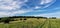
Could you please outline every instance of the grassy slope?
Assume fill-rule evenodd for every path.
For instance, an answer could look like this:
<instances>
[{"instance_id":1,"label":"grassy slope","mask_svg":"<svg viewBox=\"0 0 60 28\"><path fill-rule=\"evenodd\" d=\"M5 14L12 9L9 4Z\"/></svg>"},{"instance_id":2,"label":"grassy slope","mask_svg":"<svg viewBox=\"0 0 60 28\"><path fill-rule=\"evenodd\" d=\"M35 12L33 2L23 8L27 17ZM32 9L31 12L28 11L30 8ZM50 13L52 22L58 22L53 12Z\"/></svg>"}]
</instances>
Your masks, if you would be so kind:
<instances>
[{"instance_id":1,"label":"grassy slope","mask_svg":"<svg viewBox=\"0 0 60 28\"><path fill-rule=\"evenodd\" d=\"M60 19L29 19L25 21L21 20L23 21L16 21L12 22L9 24L4 24L0 23L0 28L60 28Z\"/></svg>"}]
</instances>

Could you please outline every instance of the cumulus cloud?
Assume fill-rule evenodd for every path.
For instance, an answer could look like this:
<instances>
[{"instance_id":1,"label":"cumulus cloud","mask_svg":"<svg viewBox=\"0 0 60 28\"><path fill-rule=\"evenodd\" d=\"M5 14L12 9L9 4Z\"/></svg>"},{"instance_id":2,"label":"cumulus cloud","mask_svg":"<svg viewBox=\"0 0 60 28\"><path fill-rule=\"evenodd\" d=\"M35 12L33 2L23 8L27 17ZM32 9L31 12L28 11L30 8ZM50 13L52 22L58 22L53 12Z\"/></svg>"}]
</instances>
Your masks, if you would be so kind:
<instances>
[{"instance_id":1,"label":"cumulus cloud","mask_svg":"<svg viewBox=\"0 0 60 28\"><path fill-rule=\"evenodd\" d=\"M12 12L12 16L13 15L18 14L22 14L32 11L30 10L25 11L27 10L19 10L17 11L11 12L10 14L10 16Z\"/></svg>"},{"instance_id":2,"label":"cumulus cloud","mask_svg":"<svg viewBox=\"0 0 60 28\"><path fill-rule=\"evenodd\" d=\"M4 12L0 12L0 17L8 16L9 14L10 13Z\"/></svg>"},{"instance_id":3,"label":"cumulus cloud","mask_svg":"<svg viewBox=\"0 0 60 28\"><path fill-rule=\"evenodd\" d=\"M10 10L18 8L22 8L20 7L25 3L23 2L27 2L27 0L23 1L19 0L21 1L17 0L15 1L13 0L0 0L0 9L6 10Z\"/></svg>"},{"instance_id":4,"label":"cumulus cloud","mask_svg":"<svg viewBox=\"0 0 60 28\"><path fill-rule=\"evenodd\" d=\"M53 0L41 0L41 3L38 4L45 5L45 6L42 7L42 6L38 6L35 1L34 2L31 2L31 3L33 3L33 4L31 4L31 6L30 6L30 2L29 5L27 5L29 9L24 10L25 8L24 9L20 9L23 8L22 6L24 6L25 5L26 6L26 4L25 3L28 2L28 0L0 0L0 10L2 10L2 11L0 11L0 16L12 16L17 14L24 14L24 13L33 12L33 9L43 8L43 7L45 8L51 5L51 4L45 5L45 4L52 2ZM8 12L5 12L5 11L8 11ZM36 6L34 4L36 4ZM32 7L34 5L34 7ZM15 11L15 10L17 10ZM38 2L37 3L38 3ZM31 7L31 8L30 8ZM3 10L4 10L4 11ZM3 11L3 12L2 11Z\"/></svg>"},{"instance_id":5,"label":"cumulus cloud","mask_svg":"<svg viewBox=\"0 0 60 28\"><path fill-rule=\"evenodd\" d=\"M35 4L32 4L34 7L32 8L37 9L46 8L50 6L57 1L55 0L39 0L41 1L37 0L39 2L35 3L37 5L35 6L33 5ZM31 1L31 3L32 3L32 2Z\"/></svg>"},{"instance_id":6,"label":"cumulus cloud","mask_svg":"<svg viewBox=\"0 0 60 28\"><path fill-rule=\"evenodd\" d=\"M24 1L20 0L0 0L0 16L12 16L16 14L20 14L30 12L28 11L20 10L20 9L25 2L27 2L27 0L22 0ZM18 10L16 11L11 11L13 10ZM1 10L2 10L2 11L1 12ZM7 11L8 11L8 12L7 13ZM10 12L9 13L9 11L10 11Z\"/></svg>"},{"instance_id":7,"label":"cumulus cloud","mask_svg":"<svg viewBox=\"0 0 60 28\"><path fill-rule=\"evenodd\" d=\"M52 2L54 0L41 0L41 3L39 4L46 4Z\"/></svg>"},{"instance_id":8,"label":"cumulus cloud","mask_svg":"<svg viewBox=\"0 0 60 28\"><path fill-rule=\"evenodd\" d=\"M57 1L55 0L41 0L40 4L42 5L46 5L44 6L43 7L43 8L47 8L48 7Z\"/></svg>"},{"instance_id":9,"label":"cumulus cloud","mask_svg":"<svg viewBox=\"0 0 60 28\"><path fill-rule=\"evenodd\" d=\"M9 16L13 16L18 14L22 14L30 12L32 10L26 10L28 11L24 10L18 10L18 11L6 12L0 12L0 17Z\"/></svg>"},{"instance_id":10,"label":"cumulus cloud","mask_svg":"<svg viewBox=\"0 0 60 28\"><path fill-rule=\"evenodd\" d=\"M35 6L34 10L35 9L38 9L42 7L40 6Z\"/></svg>"}]
</instances>

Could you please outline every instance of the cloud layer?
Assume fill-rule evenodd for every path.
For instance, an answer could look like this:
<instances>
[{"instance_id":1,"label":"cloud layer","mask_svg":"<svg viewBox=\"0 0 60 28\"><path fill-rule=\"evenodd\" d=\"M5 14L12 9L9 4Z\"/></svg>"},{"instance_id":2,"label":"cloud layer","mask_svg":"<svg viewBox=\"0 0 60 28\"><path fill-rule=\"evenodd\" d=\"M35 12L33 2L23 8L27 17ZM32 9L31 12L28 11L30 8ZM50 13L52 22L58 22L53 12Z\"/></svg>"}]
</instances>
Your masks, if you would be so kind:
<instances>
[{"instance_id":1,"label":"cloud layer","mask_svg":"<svg viewBox=\"0 0 60 28\"><path fill-rule=\"evenodd\" d=\"M13 16L18 14L22 14L32 12L34 11L35 13L34 9L45 8L49 7L49 6L55 2L54 0L0 0L0 17L3 16Z\"/></svg>"}]
</instances>

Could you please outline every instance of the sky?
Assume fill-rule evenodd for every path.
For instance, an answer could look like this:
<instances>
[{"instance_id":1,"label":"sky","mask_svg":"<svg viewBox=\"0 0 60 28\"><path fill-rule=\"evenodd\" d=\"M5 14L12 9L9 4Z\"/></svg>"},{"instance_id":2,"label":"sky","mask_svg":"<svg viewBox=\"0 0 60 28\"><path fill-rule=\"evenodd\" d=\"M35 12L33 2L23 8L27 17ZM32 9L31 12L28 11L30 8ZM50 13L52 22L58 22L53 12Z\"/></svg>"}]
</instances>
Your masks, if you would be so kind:
<instances>
[{"instance_id":1,"label":"sky","mask_svg":"<svg viewBox=\"0 0 60 28\"><path fill-rule=\"evenodd\" d=\"M60 17L60 0L0 0L0 17L11 16L38 16L51 17Z\"/></svg>"}]
</instances>

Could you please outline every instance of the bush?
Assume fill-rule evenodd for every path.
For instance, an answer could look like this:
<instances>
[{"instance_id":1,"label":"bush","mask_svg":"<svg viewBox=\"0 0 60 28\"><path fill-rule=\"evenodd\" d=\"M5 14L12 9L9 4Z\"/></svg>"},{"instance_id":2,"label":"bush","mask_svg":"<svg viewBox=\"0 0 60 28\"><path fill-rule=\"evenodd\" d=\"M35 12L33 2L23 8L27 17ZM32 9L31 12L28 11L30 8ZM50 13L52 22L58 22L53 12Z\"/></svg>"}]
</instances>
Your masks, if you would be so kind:
<instances>
[{"instance_id":1,"label":"bush","mask_svg":"<svg viewBox=\"0 0 60 28\"><path fill-rule=\"evenodd\" d=\"M0 20L5 23L9 23L10 19L11 18L5 17L4 17Z\"/></svg>"},{"instance_id":2,"label":"bush","mask_svg":"<svg viewBox=\"0 0 60 28\"><path fill-rule=\"evenodd\" d=\"M27 20L25 17L24 20Z\"/></svg>"},{"instance_id":3,"label":"bush","mask_svg":"<svg viewBox=\"0 0 60 28\"><path fill-rule=\"evenodd\" d=\"M22 20L22 18L19 19Z\"/></svg>"},{"instance_id":4,"label":"bush","mask_svg":"<svg viewBox=\"0 0 60 28\"><path fill-rule=\"evenodd\" d=\"M5 23L9 23L10 21L8 19L3 22Z\"/></svg>"},{"instance_id":5,"label":"bush","mask_svg":"<svg viewBox=\"0 0 60 28\"><path fill-rule=\"evenodd\" d=\"M37 19L39 19L38 17Z\"/></svg>"}]
</instances>

